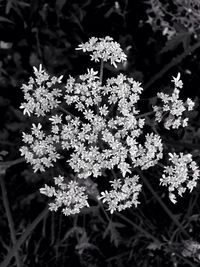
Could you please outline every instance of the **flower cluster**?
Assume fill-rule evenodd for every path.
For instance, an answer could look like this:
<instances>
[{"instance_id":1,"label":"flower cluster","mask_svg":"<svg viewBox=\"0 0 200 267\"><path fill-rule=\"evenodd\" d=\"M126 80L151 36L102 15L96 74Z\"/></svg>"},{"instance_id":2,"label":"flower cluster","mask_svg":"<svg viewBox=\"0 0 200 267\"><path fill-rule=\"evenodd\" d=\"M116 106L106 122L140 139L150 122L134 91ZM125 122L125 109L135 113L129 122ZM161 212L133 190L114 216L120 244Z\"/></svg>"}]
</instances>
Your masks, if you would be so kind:
<instances>
[{"instance_id":1,"label":"flower cluster","mask_svg":"<svg viewBox=\"0 0 200 267\"><path fill-rule=\"evenodd\" d=\"M64 214L68 215L80 212L81 208L88 206L87 195L94 191L97 198L97 190L86 189L87 180L101 176L105 170L110 170L114 177L119 178L111 182L112 190L101 192L99 199L108 204L110 212L119 211L138 204L138 197L141 187L138 176L133 174L135 168L145 170L157 164L159 160L163 158L163 146L161 137L153 132L145 133L145 121L139 113L138 104L142 90L141 84L122 74L111 78L102 83L102 75L92 69L88 69L86 74L80 75L78 80L70 76L67 81L61 95L61 90L52 87L61 82L62 76L58 78L49 76L40 66L39 71L34 67L35 79L31 78L28 84L22 86L26 102L20 106L27 114L44 115L61 104L57 114L49 116L50 126L47 134L42 128L42 124L32 125L31 134L23 133L23 140L25 144L20 150L26 161L32 164L34 171L43 171L52 166L60 157L66 155L65 151L69 151L67 162L76 176L77 180L66 183L64 177L60 176L54 179L56 186L45 185L40 192L56 199L50 206L50 210L56 210L61 207ZM194 103L188 98L185 104L179 99L179 89L183 85L179 74L173 81L175 85L175 90L171 97L165 94L158 94L164 105L159 107L155 106L156 120L160 121L165 115L165 128L176 128L180 125L187 126L187 119L182 120L182 113L193 108ZM174 156L170 159L175 166L166 168L160 183L164 185L169 185L170 198L174 199L173 190L177 189L180 194L184 192L184 188L182 184L189 180L186 169L188 165L193 172L193 179L186 184L190 190L195 186L199 172L197 167L189 155L180 159ZM113 65L126 59L119 45L111 37L99 38L93 38L78 47L85 52L92 52L92 60L110 61ZM183 172L182 180L176 176Z\"/></svg>"},{"instance_id":2,"label":"flower cluster","mask_svg":"<svg viewBox=\"0 0 200 267\"><path fill-rule=\"evenodd\" d=\"M132 178L126 177L123 181L119 179L116 179L112 181L110 181L112 189L113 190L102 192L100 197L99 198L103 203L107 203L108 205L108 209L111 213L111 214L115 211L120 211L129 208L133 205L137 206L139 204L138 200L138 196L141 190L142 185L138 183L139 179L139 176L135 174Z\"/></svg>"},{"instance_id":3,"label":"flower cluster","mask_svg":"<svg viewBox=\"0 0 200 267\"><path fill-rule=\"evenodd\" d=\"M28 85L24 84L23 84L21 89L23 90L25 102L21 104L20 108L23 109L23 113L29 115L34 114L39 117L40 116L44 116L46 113L55 108L59 105L60 101L58 99L62 94L61 95L61 90L57 88L51 88L57 84L61 83L62 79L62 75L58 78L54 76L50 78L46 71L42 69L42 65L40 65L38 70L35 66L34 71L35 79L31 77L29 80Z\"/></svg>"},{"instance_id":4,"label":"flower cluster","mask_svg":"<svg viewBox=\"0 0 200 267\"><path fill-rule=\"evenodd\" d=\"M53 197L55 198L54 202L53 202L49 204L50 210L55 211L56 211L61 207L64 215L72 215L80 212L81 209L85 207L89 207L88 200L87 202L88 197L85 193L86 189L85 187L81 186L75 181L70 181L69 183L65 183L64 178L63 176L59 175L59 176L54 178L54 180L55 186L51 186L45 185L45 187L40 189L40 192L45 195L49 197Z\"/></svg>"},{"instance_id":5,"label":"flower cluster","mask_svg":"<svg viewBox=\"0 0 200 267\"><path fill-rule=\"evenodd\" d=\"M179 195L182 196L182 194L186 191L187 187L191 192L196 185L198 180L200 176L200 171L195 161L192 160L192 155L190 154L183 155L183 153L178 154L174 153L169 153L169 159L171 163L171 166L168 166L164 168L164 172L161 179L160 178L160 183L165 186L168 186L170 200L174 203L176 203L176 197L174 193L175 190L177 190Z\"/></svg>"},{"instance_id":6,"label":"flower cluster","mask_svg":"<svg viewBox=\"0 0 200 267\"><path fill-rule=\"evenodd\" d=\"M152 133L151 134L147 134L145 137L145 142L143 147L141 144L138 145L137 150L135 148L137 147L131 147L130 152L132 161L134 162L133 157L134 159L136 155L137 156L136 163L135 161L134 167L140 166L142 170L148 169L148 168L153 166L156 165L159 160L162 159L163 155L163 147L162 142L160 136ZM136 150L137 152L135 155Z\"/></svg>"},{"instance_id":7,"label":"flower cluster","mask_svg":"<svg viewBox=\"0 0 200 267\"><path fill-rule=\"evenodd\" d=\"M121 74L114 78L108 79L105 85L101 86L95 72L88 69L88 74L80 77L80 82L76 84L75 79L70 77L66 86L66 93L65 98L66 102L69 106L74 104L76 109L83 112L84 118L84 123L78 118L74 118L70 115L66 117L67 123L61 126L61 140L63 149L73 148L74 150L68 162L72 169L77 173L79 178L87 178L92 175L95 177L101 175L103 169L108 169L112 170L115 167L119 168L124 178L130 172L131 167L139 166L145 169L156 164L159 159L162 158L162 144L159 136L152 134L146 136L144 147L138 143L137 139L143 132L143 128L145 123L144 119L135 117L140 112L135 108L142 90L139 83L135 82L132 78L128 78ZM116 110L116 115L108 116L109 111L114 105ZM103 103L103 97L107 97L107 103ZM132 162L132 166L127 161L129 157ZM97 112L93 109L93 106L97 108Z\"/></svg>"},{"instance_id":8,"label":"flower cluster","mask_svg":"<svg viewBox=\"0 0 200 267\"><path fill-rule=\"evenodd\" d=\"M185 128L188 124L188 118L182 118L184 112L186 111L190 111L194 108L194 103L189 97L184 104L183 101L179 99L179 95L180 91L179 88L182 88L183 84L181 80L180 79L180 73L178 73L177 77L173 77L172 83L173 82L175 86L175 88L173 92L171 97L167 94L162 93L162 92L157 94L158 98L160 98L163 103L161 106L154 106L153 109L155 112L155 120L159 122L163 119L164 121L164 127L169 130L170 128L177 129L181 126Z\"/></svg>"},{"instance_id":9,"label":"flower cluster","mask_svg":"<svg viewBox=\"0 0 200 267\"><path fill-rule=\"evenodd\" d=\"M98 104L102 101L102 97L101 96L102 90L97 72L92 69L88 69L86 74L84 75L80 75L79 77L80 81L78 82L72 77L69 78L65 86L65 94L64 98L66 102L66 104L70 106L70 105L75 104L75 108L79 111L83 111L88 109L88 108Z\"/></svg>"},{"instance_id":10,"label":"flower cluster","mask_svg":"<svg viewBox=\"0 0 200 267\"><path fill-rule=\"evenodd\" d=\"M104 38L97 38L93 37L89 39L89 41L85 43L78 46L77 50L81 50L84 52L92 52L91 55L91 60L93 60L96 62L102 60L105 62L110 61L110 63L116 67L118 66L115 64L124 61L126 61L127 57L125 53L122 50L120 46L117 42L113 41L113 37L108 36Z\"/></svg>"},{"instance_id":11,"label":"flower cluster","mask_svg":"<svg viewBox=\"0 0 200 267\"><path fill-rule=\"evenodd\" d=\"M32 130L31 134L29 134L23 133L23 142L27 144L27 146L22 146L20 149L21 155L24 156L27 162L32 164L35 172L38 170L43 171L45 171L45 168L48 168L53 166L53 162L57 162L55 161L60 158L60 155L57 153L55 144L60 142L59 141L59 136L56 134L52 132L54 134L46 135L45 133L42 129L41 130L42 126L40 123L37 125L33 124L31 130ZM53 125L52 130L54 130L55 126L54 127Z\"/></svg>"}]
</instances>

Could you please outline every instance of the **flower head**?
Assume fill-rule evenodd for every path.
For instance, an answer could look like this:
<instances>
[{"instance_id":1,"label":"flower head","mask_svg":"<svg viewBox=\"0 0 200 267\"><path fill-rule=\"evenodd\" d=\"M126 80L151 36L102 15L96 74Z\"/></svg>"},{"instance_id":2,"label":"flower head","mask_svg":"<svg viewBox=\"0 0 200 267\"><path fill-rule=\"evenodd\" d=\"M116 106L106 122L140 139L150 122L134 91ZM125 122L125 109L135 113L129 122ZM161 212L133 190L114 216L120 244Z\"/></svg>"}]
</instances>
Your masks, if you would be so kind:
<instances>
[{"instance_id":1,"label":"flower head","mask_svg":"<svg viewBox=\"0 0 200 267\"><path fill-rule=\"evenodd\" d=\"M169 153L169 160L171 163L171 165L164 168L164 172L161 179L160 178L160 183L165 186L168 186L169 190L169 196L170 200L174 203L176 203L176 197L174 192L176 189L181 197L188 187L191 192L197 183L197 181L200 177L200 171L196 163L192 160L192 156L193 155L189 154L184 155L183 153L178 154L174 153Z\"/></svg>"},{"instance_id":2,"label":"flower head","mask_svg":"<svg viewBox=\"0 0 200 267\"><path fill-rule=\"evenodd\" d=\"M182 88L183 87L183 83L181 79L180 78L180 73L178 73L177 77L171 77L173 78L172 80L173 84L174 82L175 88Z\"/></svg>"},{"instance_id":3,"label":"flower head","mask_svg":"<svg viewBox=\"0 0 200 267\"><path fill-rule=\"evenodd\" d=\"M111 184L112 189L109 191L101 192L101 196L99 198L103 203L107 203L108 205L108 209L111 213L111 214L115 211L120 211L129 208L133 205L137 206L139 204L138 197L139 194L141 190L142 185L138 183L139 179L139 176L135 175L132 177L127 177L122 181L118 179L110 182Z\"/></svg>"},{"instance_id":4,"label":"flower head","mask_svg":"<svg viewBox=\"0 0 200 267\"><path fill-rule=\"evenodd\" d=\"M78 46L77 50L81 50L84 52L91 52L91 60L95 60L93 61L98 62L101 60L106 61L104 62L110 61L111 65L113 65L116 67L118 66L115 64L124 61L126 61L127 57L120 47L120 46L117 42L113 41L112 37L106 36L108 37L102 38L97 38L93 37L89 39L89 41L85 43Z\"/></svg>"},{"instance_id":5,"label":"flower head","mask_svg":"<svg viewBox=\"0 0 200 267\"><path fill-rule=\"evenodd\" d=\"M62 76L58 78L49 76L40 64L39 69L34 67L35 78L30 78L28 85L23 85L22 88L26 102L20 106L28 115L45 116L47 112L51 112L50 120L50 128L47 124L48 135L43 129L41 123L33 124L29 134L23 133L23 140L25 144L20 150L26 161L32 164L34 171L43 171L54 164L59 158L67 156L66 162L75 174L76 180L67 181L63 176L54 177L54 186L45 185L40 192L50 197L54 197L54 201L50 205L50 209L55 211L60 207L65 215L79 213L83 207L89 206L87 201L89 192L97 192L98 190L89 190L89 185L86 181L103 175L105 170L116 170L116 178L111 182L111 190L102 192L99 198L108 205L110 212L119 211L138 204L138 198L141 188L138 175L131 175L135 167L144 170L156 165L163 156L163 147L161 137L154 133L144 133L145 120L139 115L138 102L143 89L140 83L122 74L111 78L102 83L97 71L89 69L77 79L70 76L62 92L55 85L61 82ZM174 190L178 190L180 196L187 188L193 189L199 176L199 170L196 164L192 159L190 154L186 155L169 154L172 166L165 167L161 180L161 184L169 186L170 198L175 203ZM194 102L188 98L185 103L179 99L179 89L183 87L179 74L172 80L175 86L172 96L162 93L157 94L163 105L155 106L156 120L161 121L164 117L164 125L167 129L187 126L188 118L182 118L184 111L193 110ZM126 56L123 52L118 43L114 42L112 38L108 36L104 38L92 38L84 44L79 45L78 50L91 53L91 59L95 61L108 61L116 67L116 63L126 60ZM62 104L57 114L52 109L57 108L59 104ZM64 110L67 116L59 113Z\"/></svg>"},{"instance_id":6,"label":"flower head","mask_svg":"<svg viewBox=\"0 0 200 267\"><path fill-rule=\"evenodd\" d=\"M40 123L37 125L33 124L31 130L32 130L31 134L29 134L23 133L23 140L27 145L20 148L21 155L25 157L26 161L32 164L33 166L34 171L41 170L39 171L44 171L45 169L53 166L53 162L56 162L60 157L60 156L56 150L56 145L59 141L59 139L58 135L53 133L54 134L46 135L45 133L42 129L42 125Z\"/></svg>"},{"instance_id":7,"label":"flower head","mask_svg":"<svg viewBox=\"0 0 200 267\"><path fill-rule=\"evenodd\" d=\"M54 76L50 78L50 77L44 69L42 69L41 63L38 70L35 66L34 71L35 79L31 77L29 80L28 84L23 84L21 88L23 90L24 94L24 98L27 102L22 103L20 107L23 111L24 114L28 113L29 117L32 113L33 114L39 117L39 116L43 116L51 110L55 108L57 108L60 103L59 99L62 94L60 89L56 88L56 84L57 84L61 83L62 77L62 75L58 78Z\"/></svg>"},{"instance_id":8,"label":"flower head","mask_svg":"<svg viewBox=\"0 0 200 267\"><path fill-rule=\"evenodd\" d=\"M59 210L57 209L62 207L62 211L64 215L72 215L80 212L81 209L85 207L89 207L88 200L87 202L88 197L85 193L86 189L85 187L81 186L75 181L71 181L68 183L65 182L63 176L59 176L54 178L54 180L55 186L51 186L45 185L45 187L41 188L40 191L43 194L49 197L55 197L54 202L50 203L50 210L55 211Z\"/></svg>"},{"instance_id":9,"label":"flower head","mask_svg":"<svg viewBox=\"0 0 200 267\"><path fill-rule=\"evenodd\" d=\"M174 90L171 96L162 92L157 94L157 97L162 100L162 104L158 106L153 106L153 110L155 111L155 120L159 122L163 119L164 121L164 127L169 130L170 128L177 129L181 126L185 128L188 124L188 118L184 118L184 112L187 111L191 111L194 107L194 102L189 98L187 99L185 103L179 98L180 90L177 88L182 88L183 84L181 80L180 79L180 73L178 73L177 78L173 77L173 81L175 86Z\"/></svg>"}]
</instances>

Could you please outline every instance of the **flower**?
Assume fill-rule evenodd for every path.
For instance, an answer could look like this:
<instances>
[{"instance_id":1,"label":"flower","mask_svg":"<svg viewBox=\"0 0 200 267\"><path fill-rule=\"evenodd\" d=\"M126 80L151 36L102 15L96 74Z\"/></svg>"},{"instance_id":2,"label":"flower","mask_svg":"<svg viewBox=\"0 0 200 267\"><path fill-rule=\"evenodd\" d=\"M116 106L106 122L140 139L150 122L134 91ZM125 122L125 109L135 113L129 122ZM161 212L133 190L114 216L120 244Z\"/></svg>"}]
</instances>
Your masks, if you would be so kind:
<instances>
[{"instance_id":1,"label":"flower","mask_svg":"<svg viewBox=\"0 0 200 267\"><path fill-rule=\"evenodd\" d=\"M142 170L148 169L148 168L157 164L160 158L161 160L163 156L163 147L162 142L160 136L152 133L150 134L148 134L145 136L146 140L144 144L144 147L141 145L138 146L137 150L135 150L135 145L134 143L133 153L131 149L131 156L132 160L134 163L134 167L140 166Z\"/></svg>"},{"instance_id":2,"label":"flower","mask_svg":"<svg viewBox=\"0 0 200 267\"><path fill-rule=\"evenodd\" d=\"M101 175L103 169L113 169L115 165L121 172L124 178L126 173L130 173L130 164L126 162L129 156L129 148L122 141L128 136L133 139L139 137L142 133L142 129L145 123L144 119L137 119L136 116L138 113L135 106L139 100L142 89L139 83L130 78L128 78L122 74L118 75L116 78L108 79L105 85L101 85L94 71L88 70L86 75L81 75L78 83L71 76L64 87L66 88L65 101L70 106L75 105L75 109L82 111L84 118L84 123L76 118L70 118L66 123L61 126L61 141L63 149L73 148L73 152L68 162L72 169L77 173L79 178L87 178L92 175L95 177ZM112 104L116 105L118 115L108 117ZM146 164L146 168L157 161L150 161L150 157ZM141 166L144 161L140 161L136 166ZM109 103L104 103L106 97ZM136 160L134 156L133 166ZM136 146L137 151L141 148ZM87 102L91 98L90 104ZM137 153L137 157L142 156Z\"/></svg>"},{"instance_id":3,"label":"flower","mask_svg":"<svg viewBox=\"0 0 200 267\"><path fill-rule=\"evenodd\" d=\"M101 192L101 196L97 198L103 202L108 204L108 210L109 210L111 214L115 211L120 211L129 208L133 205L137 206L139 204L138 197L139 193L140 193L142 185L138 183L139 179L139 175L135 175L132 177L127 177L122 181L118 179L110 182L111 184L112 190L108 191Z\"/></svg>"},{"instance_id":4,"label":"flower","mask_svg":"<svg viewBox=\"0 0 200 267\"><path fill-rule=\"evenodd\" d=\"M51 123L53 124L61 124L62 120L61 117L63 116L61 115L58 116L57 114L53 116L50 116L52 117L48 119L53 122Z\"/></svg>"},{"instance_id":5,"label":"flower","mask_svg":"<svg viewBox=\"0 0 200 267\"><path fill-rule=\"evenodd\" d=\"M53 162L56 162L60 157L56 150L56 145L59 141L59 137L55 134L50 135L46 135L42 129L42 125L40 123L37 125L33 124L31 129L33 133L29 134L23 133L23 141L28 145L26 146L22 146L20 149L21 155L24 156L27 162L32 164L35 172L38 170L43 171L47 168L53 166Z\"/></svg>"},{"instance_id":6,"label":"flower","mask_svg":"<svg viewBox=\"0 0 200 267\"><path fill-rule=\"evenodd\" d=\"M65 86L65 94L64 98L66 102L67 105L71 105L74 104L76 109L83 112L83 111L88 109L88 108L99 104L102 100L101 91L102 91L101 84L99 80L99 77L96 76L97 72L93 71L93 69L88 69L86 74L85 75L81 75L79 76L80 80L80 82L75 82L75 79L71 77L67 80L67 82Z\"/></svg>"},{"instance_id":7,"label":"flower","mask_svg":"<svg viewBox=\"0 0 200 267\"><path fill-rule=\"evenodd\" d=\"M56 211L60 208L62 208L62 210L63 214L67 216L76 214L80 212L82 208L87 207L89 207L88 200L87 202L88 196L85 194L86 188L82 186L79 186L78 182L74 181L70 181L69 183L65 183L65 179L63 176L59 175L58 177L54 177L54 180L55 186L51 186L45 185L46 186L40 189L40 193L41 193L49 197L54 197L54 201L51 203L49 205L51 211Z\"/></svg>"},{"instance_id":8,"label":"flower","mask_svg":"<svg viewBox=\"0 0 200 267\"><path fill-rule=\"evenodd\" d=\"M24 93L24 98L27 102L22 103L20 107L23 111L24 114L28 114L29 117L32 114L34 114L39 117L39 116L43 116L52 109L57 108L61 101L57 99L62 95L61 90L55 87L55 85L61 83L63 75L58 78L54 76L50 78L46 71L42 69L41 63L38 70L35 66L34 71L35 79L31 77L29 80L28 84L23 84L21 88Z\"/></svg>"},{"instance_id":9,"label":"flower","mask_svg":"<svg viewBox=\"0 0 200 267\"><path fill-rule=\"evenodd\" d=\"M126 61L127 57L120 47L120 45L116 42L114 42L112 37L106 36L108 37L102 38L96 38L94 37L90 38L88 42L79 45L76 49L77 50L81 50L84 52L91 52L91 60L95 60L93 61L98 62L102 60L105 62L110 61L111 65L114 65L117 69L117 67L116 63L120 63L121 62Z\"/></svg>"},{"instance_id":10,"label":"flower","mask_svg":"<svg viewBox=\"0 0 200 267\"><path fill-rule=\"evenodd\" d=\"M144 133L145 121L139 114L138 105L143 88L140 83L122 74L108 79L102 84L97 70L89 69L77 79L69 77L62 92L55 86L61 82L62 78L50 77L40 64L39 69L34 67L35 78L30 78L27 85L22 85L25 101L21 106L26 115L46 116L48 112L52 112L49 116L50 127L45 131L41 123L32 124L31 132L22 134L24 145L20 149L21 154L33 167L34 171L44 171L48 168L53 166L58 159L67 155L66 161L75 174L76 179L70 181L63 176L54 177L54 186L46 185L40 189L41 193L55 199L50 205L50 209L55 211L61 208L63 213L67 215L79 213L83 207L88 207L88 196L93 192L103 203L107 203L109 212L120 211L139 203L138 198L142 186L139 182L139 175L133 175L134 168L145 170L157 164L159 160L163 158L163 144L160 136L152 132ZM165 167L160 183L169 187L169 195L172 202L177 201L173 190L178 190L179 195L185 192L186 188L193 189L199 177L199 170L196 163L192 159L190 154L184 155L169 154L171 166ZM179 90L182 86L179 73L173 80L175 87L171 96L160 92L157 97L161 99L162 105L153 107L155 114L155 120L159 122L164 118L164 126L168 129L188 126L188 118L183 118L183 113L193 109L194 103L189 97L185 103L179 99ZM91 60L109 62L115 66L119 62L124 61L126 57L119 45L111 37L99 38L92 37L89 41L84 44L79 45L78 50L91 53ZM101 176L105 170L116 170L116 178L111 182L111 191L105 190L99 197L98 190L94 190L88 181ZM58 114L54 109L62 104ZM67 116L60 114L64 110Z\"/></svg>"},{"instance_id":11,"label":"flower","mask_svg":"<svg viewBox=\"0 0 200 267\"><path fill-rule=\"evenodd\" d=\"M178 73L177 77L171 77L173 78L172 80L173 84L174 82L175 88L182 88L183 87L183 83L181 79L180 81L180 73Z\"/></svg>"},{"instance_id":12,"label":"flower","mask_svg":"<svg viewBox=\"0 0 200 267\"><path fill-rule=\"evenodd\" d=\"M162 178L160 178L160 184L166 186L168 186L170 200L174 203L176 203L176 197L174 191L177 190L179 195L182 196L182 194L186 191L187 187L191 192L196 185L198 180L200 176L200 171L195 161L192 160L192 156L193 155L189 154L184 155L183 153L178 154L174 153L169 153L169 161L171 162L171 166L165 166L164 168L164 172L162 176Z\"/></svg>"},{"instance_id":13,"label":"flower","mask_svg":"<svg viewBox=\"0 0 200 267\"><path fill-rule=\"evenodd\" d=\"M180 101L179 96L180 90L177 88L182 88L183 83L180 79L180 73L178 73L177 78L173 77L173 81L175 85L175 88L171 96L167 94L162 93L162 92L157 94L157 97L161 99L163 105L157 106L153 106L153 109L155 113L155 120L159 122L161 122L163 118L164 120L164 127L169 130L170 128L177 129L181 126L185 128L188 124L188 118L183 118L183 115L185 111L189 111L193 110L194 106L194 102L189 98L187 99L185 103L181 100Z\"/></svg>"}]
</instances>

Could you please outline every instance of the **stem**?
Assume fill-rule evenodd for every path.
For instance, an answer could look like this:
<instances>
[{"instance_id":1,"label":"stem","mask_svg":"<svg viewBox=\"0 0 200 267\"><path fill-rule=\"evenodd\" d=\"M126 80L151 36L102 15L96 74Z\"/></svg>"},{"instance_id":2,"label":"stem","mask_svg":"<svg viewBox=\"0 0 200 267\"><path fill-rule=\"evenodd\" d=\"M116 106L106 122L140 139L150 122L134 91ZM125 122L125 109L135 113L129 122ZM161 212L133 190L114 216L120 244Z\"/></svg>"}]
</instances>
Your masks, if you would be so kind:
<instances>
[{"instance_id":1,"label":"stem","mask_svg":"<svg viewBox=\"0 0 200 267\"><path fill-rule=\"evenodd\" d=\"M161 243L160 240L155 237L150 233L148 232L144 229L130 220L120 213L119 212L115 212L115 216L116 215L128 223L132 225L135 229L139 230L139 231L147 236L153 240L158 243ZM113 175L115 179L117 178L116 174L114 170L111 170ZM104 210L104 213L108 216L106 212Z\"/></svg>"},{"instance_id":2,"label":"stem","mask_svg":"<svg viewBox=\"0 0 200 267\"><path fill-rule=\"evenodd\" d=\"M154 111L149 111L151 112L147 112L143 114L136 116L137 119L140 118L147 116L152 115L156 112Z\"/></svg>"},{"instance_id":3,"label":"stem","mask_svg":"<svg viewBox=\"0 0 200 267\"><path fill-rule=\"evenodd\" d=\"M103 65L103 60L101 60L100 69L100 78L99 76L100 82L100 87L102 85L103 77L103 69L104 63ZM99 102L96 106L96 112L98 116L99 114Z\"/></svg>"},{"instance_id":4,"label":"stem","mask_svg":"<svg viewBox=\"0 0 200 267\"><path fill-rule=\"evenodd\" d=\"M158 239L155 237L150 233L138 225L136 224L131 220L126 217L120 213L119 212L115 212L115 216L116 214L117 216L131 225L136 229L142 233L146 236L147 236L151 239L158 244L159 244L163 243Z\"/></svg>"},{"instance_id":5,"label":"stem","mask_svg":"<svg viewBox=\"0 0 200 267\"><path fill-rule=\"evenodd\" d=\"M0 177L1 175L4 176L5 174L7 169L11 167L12 166L25 162L26 162L25 159L26 158L21 158L14 160L10 161L0 162Z\"/></svg>"},{"instance_id":6,"label":"stem","mask_svg":"<svg viewBox=\"0 0 200 267\"><path fill-rule=\"evenodd\" d=\"M112 174L115 179L117 179L117 176L114 170L112 168L111 170Z\"/></svg>"},{"instance_id":7,"label":"stem","mask_svg":"<svg viewBox=\"0 0 200 267\"><path fill-rule=\"evenodd\" d=\"M2 263L1 262L0 267L7 267L10 261L14 255L15 253L15 251L19 250L20 247L25 241L30 234L44 217L48 214L48 207L46 207L36 218L26 229L19 239L17 241L13 247L9 252Z\"/></svg>"},{"instance_id":8,"label":"stem","mask_svg":"<svg viewBox=\"0 0 200 267\"><path fill-rule=\"evenodd\" d=\"M197 267L197 265L192 263L191 261L184 257L179 253L175 252L175 255L181 259L185 262L189 264L189 265L193 267Z\"/></svg>"},{"instance_id":9,"label":"stem","mask_svg":"<svg viewBox=\"0 0 200 267\"><path fill-rule=\"evenodd\" d=\"M80 121L83 122L81 118L72 114L72 113L63 108L64 107L59 106L58 109L66 114L71 116L71 117L75 119L78 118L79 118Z\"/></svg>"},{"instance_id":10,"label":"stem","mask_svg":"<svg viewBox=\"0 0 200 267\"><path fill-rule=\"evenodd\" d=\"M42 58L43 52L42 54L41 47L39 37L38 31L36 27L35 35L36 33L36 38L37 50L39 57Z\"/></svg>"},{"instance_id":11,"label":"stem","mask_svg":"<svg viewBox=\"0 0 200 267\"><path fill-rule=\"evenodd\" d=\"M0 184L2 192L3 203L5 208L7 218L10 231L11 238L13 245L14 247L16 243L16 234L14 226L14 224L12 216L8 199L7 194L7 192L4 181L4 176L2 173L0 176ZM16 261L17 267L22 267L22 262L21 264L20 256L17 248L14 252L14 256Z\"/></svg>"},{"instance_id":12,"label":"stem","mask_svg":"<svg viewBox=\"0 0 200 267\"><path fill-rule=\"evenodd\" d=\"M200 150L200 145L198 144L193 144L189 142L175 141L164 138L163 139L163 140L165 143L174 147L174 146L179 147L183 147L189 149L196 150Z\"/></svg>"},{"instance_id":13,"label":"stem","mask_svg":"<svg viewBox=\"0 0 200 267\"><path fill-rule=\"evenodd\" d=\"M100 82L102 85L103 77L103 69L104 63L103 65L103 60L101 60L100 71Z\"/></svg>"},{"instance_id":14,"label":"stem","mask_svg":"<svg viewBox=\"0 0 200 267\"><path fill-rule=\"evenodd\" d=\"M158 80L162 78L164 74L165 74L172 68L182 62L182 60L188 56L188 55L192 55L193 52L200 47L200 41L197 42L197 43L191 46L180 55L172 59L172 61L171 61L160 70L156 75L152 77L152 79L143 86L144 90L146 90Z\"/></svg>"},{"instance_id":15,"label":"stem","mask_svg":"<svg viewBox=\"0 0 200 267\"><path fill-rule=\"evenodd\" d=\"M190 237L189 235L183 227L181 223L180 223L174 215L168 208L157 194L155 190L153 190L153 189L148 181L145 177L141 172L142 171L137 170L137 171L142 179L143 179L144 183L145 183L149 190L152 194L162 207L167 214L178 227L180 229L181 229L183 233L184 233L187 238L191 238Z\"/></svg>"},{"instance_id":16,"label":"stem","mask_svg":"<svg viewBox=\"0 0 200 267\"><path fill-rule=\"evenodd\" d=\"M75 118L75 115L74 115L62 107L60 106L58 107L59 109L60 110L66 114L71 116L71 117Z\"/></svg>"}]
</instances>

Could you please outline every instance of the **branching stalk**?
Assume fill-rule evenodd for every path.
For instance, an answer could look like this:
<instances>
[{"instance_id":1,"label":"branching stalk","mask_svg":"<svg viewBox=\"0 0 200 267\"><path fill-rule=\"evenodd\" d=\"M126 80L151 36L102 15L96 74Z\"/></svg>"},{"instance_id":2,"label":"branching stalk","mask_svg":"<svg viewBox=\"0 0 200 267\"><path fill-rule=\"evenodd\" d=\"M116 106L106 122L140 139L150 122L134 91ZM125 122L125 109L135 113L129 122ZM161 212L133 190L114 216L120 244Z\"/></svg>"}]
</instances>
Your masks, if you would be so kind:
<instances>
[{"instance_id":1,"label":"branching stalk","mask_svg":"<svg viewBox=\"0 0 200 267\"><path fill-rule=\"evenodd\" d=\"M141 171L137 170L138 173L148 188L149 190L152 194L162 207L167 214L172 220L181 230L187 238L190 238L190 236L183 227L181 223L177 220L176 216L174 216L174 215L165 204L161 199L156 192L152 187L148 181L142 173Z\"/></svg>"},{"instance_id":2,"label":"branching stalk","mask_svg":"<svg viewBox=\"0 0 200 267\"><path fill-rule=\"evenodd\" d=\"M7 267L10 261L15 254L15 251L19 250L20 246L24 243L27 238L36 227L43 218L48 214L49 209L47 206L36 218L26 229L19 239L17 241L13 247L9 252L2 263L1 262L0 267Z\"/></svg>"},{"instance_id":3,"label":"branching stalk","mask_svg":"<svg viewBox=\"0 0 200 267\"><path fill-rule=\"evenodd\" d=\"M100 71L100 82L102 86L103 78L103 69L104 65L103 60L101 60Z\"/></svg>"},{"instance_id":4,"label":"branching stalk","mask_svg":"<svg viewBox=\"0 0 200 267\"><path fill-rule=\"evenodd\" d=\"M6 187L4 181L4 174L1 174L0 177L0 184L2 193L2 197L4 206L6 212L6 216L7 218L10 231L11 238L13 245L14 247L16 243L16 233L13 220L12 215L10 208L9 202L8 200ZM17 267L22 267L22 263L21 262L19 252L17 248L14 253L14 256L16 261Z\"/></svg>"}]
</instances>

